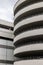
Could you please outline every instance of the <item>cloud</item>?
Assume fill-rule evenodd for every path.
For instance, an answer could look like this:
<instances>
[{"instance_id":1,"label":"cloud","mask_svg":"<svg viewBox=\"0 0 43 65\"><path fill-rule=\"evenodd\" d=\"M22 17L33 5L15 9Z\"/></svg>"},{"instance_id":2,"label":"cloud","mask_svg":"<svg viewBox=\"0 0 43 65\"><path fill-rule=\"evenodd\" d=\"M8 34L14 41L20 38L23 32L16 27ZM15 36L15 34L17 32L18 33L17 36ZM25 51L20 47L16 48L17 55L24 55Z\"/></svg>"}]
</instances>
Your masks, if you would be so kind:
<instances>
[{"instance_id":1,"label":"cloud","mask_svg":"<svg viewBox=\"0 0 43 65\"><path fill-rule=\"evenodd\" d=\"M0 19L2 19L6 20L10 22L11 21L12 23L13 19L13 10L14 4L18 1L16 0L0 0Z\"/></svg>"}]
</instances>

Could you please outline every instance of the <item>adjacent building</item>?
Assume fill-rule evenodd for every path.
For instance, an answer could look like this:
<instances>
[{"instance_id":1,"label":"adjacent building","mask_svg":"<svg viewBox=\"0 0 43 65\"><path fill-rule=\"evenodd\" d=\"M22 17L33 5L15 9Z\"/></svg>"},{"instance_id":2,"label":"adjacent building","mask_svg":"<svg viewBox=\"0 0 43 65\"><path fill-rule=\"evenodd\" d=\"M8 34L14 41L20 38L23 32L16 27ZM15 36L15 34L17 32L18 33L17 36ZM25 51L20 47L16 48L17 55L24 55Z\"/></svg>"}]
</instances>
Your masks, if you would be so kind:
<instances>
[{"instance_id":1,"label":"adjacent building","mask_svg":"<svg viewBox=\"0 0 43 65\"><path fill-rule=\"evenodd\" d=\"M13 65L14 59L13 50L14 52L13 39L14 35L13 34L13 23L2 20L0 20L0 65Z\"/></svg>"},{"instance_id":2,"label":"adjacent building","mask_svg":"<svg viewBox=\"0 0 43 65\"><path fill-rule=\"evenodd\" d=\"M15 34L14 43L15 47L14 54L15 58L14 65L43 65L43 0L18 0L18 1L15 6L14 9L14 16L15 20L14 23L14 36Z\"/></svg>"}]
</instances>

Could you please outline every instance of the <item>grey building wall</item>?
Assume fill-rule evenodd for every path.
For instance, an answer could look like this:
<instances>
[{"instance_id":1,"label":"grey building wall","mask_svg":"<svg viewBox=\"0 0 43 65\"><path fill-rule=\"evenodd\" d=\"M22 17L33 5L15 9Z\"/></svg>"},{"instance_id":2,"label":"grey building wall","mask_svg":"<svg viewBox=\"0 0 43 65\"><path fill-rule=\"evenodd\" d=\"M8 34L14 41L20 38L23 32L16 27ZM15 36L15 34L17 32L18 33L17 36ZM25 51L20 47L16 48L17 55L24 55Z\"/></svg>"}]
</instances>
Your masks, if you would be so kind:
<instances>
[{"instance_id":1,"label":"grey building wall","mask_svg":"<svg viewBox=\"0 0 43 65\"><path fill-rule=\"evenodd\" d=\"M43 65L43 0L18 0L18 1L15 6L14 9L14 36L15 34L14 43L15 47L14 52L15 62L14 60L14 65Z\"/></svg>"},{"instance_id":2,"label":"grey building wall","mask_svg":"<svg viewBox=\"0 0 43 65\"><path fill-rule=\"evenodd\" d=\"M13 65L14 58L13 53L14 49L13 42L13 36L14 38L13 33L13 23L8 22L3 20L0 20L0 65Z\"/></svg>"}]
</instances>

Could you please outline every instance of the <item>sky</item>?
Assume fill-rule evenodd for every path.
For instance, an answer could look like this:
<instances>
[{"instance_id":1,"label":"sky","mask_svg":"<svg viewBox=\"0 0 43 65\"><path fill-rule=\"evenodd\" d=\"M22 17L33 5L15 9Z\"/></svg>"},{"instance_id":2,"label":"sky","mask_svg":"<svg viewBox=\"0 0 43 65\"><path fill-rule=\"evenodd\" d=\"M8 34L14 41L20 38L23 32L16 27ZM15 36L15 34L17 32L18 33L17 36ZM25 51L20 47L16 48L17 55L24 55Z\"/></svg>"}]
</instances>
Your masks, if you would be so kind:
<instances>
[{"instance_id":1,"label":"sky","mask_svg":"<svg viewBox=\"0 0 43 65\"><path fill-rule=\"evenodd\" d=\"M0 19L10 22L13 22L13 17L14 19L13 12L13 8L17 0L0 0Z\"/></svg>"}]
</instances>

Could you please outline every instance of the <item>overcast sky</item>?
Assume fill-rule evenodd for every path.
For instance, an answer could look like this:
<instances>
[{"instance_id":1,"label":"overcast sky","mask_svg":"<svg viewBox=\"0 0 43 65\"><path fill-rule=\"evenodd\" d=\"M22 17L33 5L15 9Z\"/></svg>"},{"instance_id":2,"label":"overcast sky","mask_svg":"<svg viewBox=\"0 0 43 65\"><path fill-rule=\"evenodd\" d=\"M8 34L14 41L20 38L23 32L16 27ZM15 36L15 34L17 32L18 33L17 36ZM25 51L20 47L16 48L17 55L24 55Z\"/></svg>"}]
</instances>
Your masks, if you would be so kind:
<instances>
[{"instance_id":1,"label":"overcast sky","mask_svg":"<svg viewBox=\"0 0 43 65\"><path fill-rule=\"evenodd\" d=\"M11 22L13 22L13 10L14 4L15 4L17 0L0 0L0 19L5 20Z\"/></svg>"}]
</instances>

